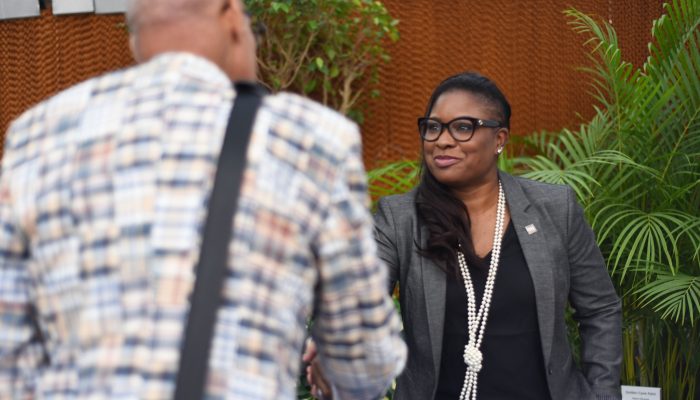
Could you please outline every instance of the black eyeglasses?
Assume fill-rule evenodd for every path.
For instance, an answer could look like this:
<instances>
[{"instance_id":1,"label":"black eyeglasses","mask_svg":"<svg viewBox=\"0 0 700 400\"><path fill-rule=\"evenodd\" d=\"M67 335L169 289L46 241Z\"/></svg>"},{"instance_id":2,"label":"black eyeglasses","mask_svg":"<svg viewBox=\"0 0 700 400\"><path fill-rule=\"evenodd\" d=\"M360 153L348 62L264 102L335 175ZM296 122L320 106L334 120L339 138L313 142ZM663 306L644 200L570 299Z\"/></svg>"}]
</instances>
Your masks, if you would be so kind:
<instances>
[{"instance_id":1,"label":"black eyeglasses","mask_svg":"<svg viewBox=\"0 0 700 400\"><path fill-rule=\"evenodd\" d=\"M454 140L460 142L468 142L473 136L474 132L478 127L501 128L503 123L493 120L484 120L466 116L462 116L445 123L433 118L418 118L418 127L421 138L425 141L432 142L437 141L446 128Z\"/></svg>"}]
</instances>

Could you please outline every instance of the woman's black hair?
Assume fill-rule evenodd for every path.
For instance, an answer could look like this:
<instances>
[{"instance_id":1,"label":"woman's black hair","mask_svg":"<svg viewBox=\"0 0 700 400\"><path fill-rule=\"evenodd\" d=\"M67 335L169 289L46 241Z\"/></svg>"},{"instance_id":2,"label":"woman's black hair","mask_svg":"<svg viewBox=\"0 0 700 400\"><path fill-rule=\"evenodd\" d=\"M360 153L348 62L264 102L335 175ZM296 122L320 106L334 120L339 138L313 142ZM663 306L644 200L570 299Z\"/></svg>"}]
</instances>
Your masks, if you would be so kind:
<instances>
[{"instance_id":1,"label":"woman's black hair","mask_svg":"<svg viewBox=\"0 0 700 400\"><path fill-rule=\"evenodd\" d=\"M484 262L476 256L471 234L469 213L463 202L453 194L449 187L439 182L430 171L423 158L421 162L421 179L417 189L416 204L419 221L427 228L429 235L424 248L420 248L421 254L434 261L449 273L460 276L456 261L456 250L458 245L462 245L462 250L469 265L481 266ZM440 96L448 92L461 91L480 97L494 109L503 127L509 128L511 109L507 99L495 83L486 77L475 72L465 72L450 77L441 82L434 90L430 98L424 116L429 117L435 103Z\"/></svg>"}]
</instances>

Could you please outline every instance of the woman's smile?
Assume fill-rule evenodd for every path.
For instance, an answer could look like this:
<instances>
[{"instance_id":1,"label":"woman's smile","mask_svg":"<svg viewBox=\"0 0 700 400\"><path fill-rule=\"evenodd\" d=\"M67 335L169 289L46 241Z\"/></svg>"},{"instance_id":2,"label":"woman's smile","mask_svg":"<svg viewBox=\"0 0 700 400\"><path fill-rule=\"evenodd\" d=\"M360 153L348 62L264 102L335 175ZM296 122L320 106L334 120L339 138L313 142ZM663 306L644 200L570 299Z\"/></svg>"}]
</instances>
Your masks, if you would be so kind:
<instances>
[{"instance_id":1,"label":"woman's smile","mask_svg":"<svg viewBox=\"0 0 700 400\"><path fill-rule=\"evenodd\" d=\"M434 157L434 162L436 167L441 168L446 168L455 164L460 161L460 159L455 157L444 155L439 155Z\"/></svg>"}]
</instances>

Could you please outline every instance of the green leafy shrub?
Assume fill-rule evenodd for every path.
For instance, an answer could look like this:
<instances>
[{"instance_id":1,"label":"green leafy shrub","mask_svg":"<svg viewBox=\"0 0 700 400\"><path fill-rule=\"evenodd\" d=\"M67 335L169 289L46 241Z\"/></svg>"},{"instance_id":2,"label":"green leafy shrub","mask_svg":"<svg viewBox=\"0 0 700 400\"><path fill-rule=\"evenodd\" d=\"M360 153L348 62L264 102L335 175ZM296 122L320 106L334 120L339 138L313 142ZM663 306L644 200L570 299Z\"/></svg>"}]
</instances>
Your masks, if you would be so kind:
<instances>
[{"instance_id":1,"label":"green leafy shrub","mask_svg":"<svg viewBox=\"0 0 700 400\"><path fill-rule=\"evenodd\" d=\"M373 88L378 78L377 68L380 63L388 61L390 57L385 49L386 42L399 40L398 20L392 18L382 3L375 0L245 0L247 7L253 18L265 24L268 32L259 45L258 60L262 81L271 91L287 90L311 96L361 123L363 119L361 100L364 95L378 96L379 92Z\"/></svg>"}]
</instances>

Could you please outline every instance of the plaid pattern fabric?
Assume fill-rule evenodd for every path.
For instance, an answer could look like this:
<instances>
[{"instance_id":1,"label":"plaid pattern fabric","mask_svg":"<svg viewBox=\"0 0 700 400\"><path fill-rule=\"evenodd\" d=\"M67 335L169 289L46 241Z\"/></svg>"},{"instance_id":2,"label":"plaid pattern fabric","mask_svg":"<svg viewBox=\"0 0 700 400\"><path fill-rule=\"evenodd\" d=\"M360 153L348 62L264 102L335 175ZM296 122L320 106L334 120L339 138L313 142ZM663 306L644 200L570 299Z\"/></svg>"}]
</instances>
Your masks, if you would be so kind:
<instances>
[{"instance_id":1,"label":"plaid pattern fabric","mask_svg":"<svg viewBox=\"0 0 700 400\"><path fill-rule=\"evenodd\" d=\"M48 398L53 399L163 399L172 397L183 331L188 311L206 208L224 131L235 94L226 76L216 66L192 54L166 54L142 65L85 82L33 108L11 125L0 177L0 399ZM407 349L399 336L399 320L386 293L386 271L375 254L357 127L336 113L297 96L283 94L266 97L254 125L230 250L231 268L224 286L224 303L219 312L209 365L208 399L293 399L308 315L317 307L313 333L320 349L320 359L339 396L366 400L380 395L404 364Z\"/></svg>"}]
</instances>

